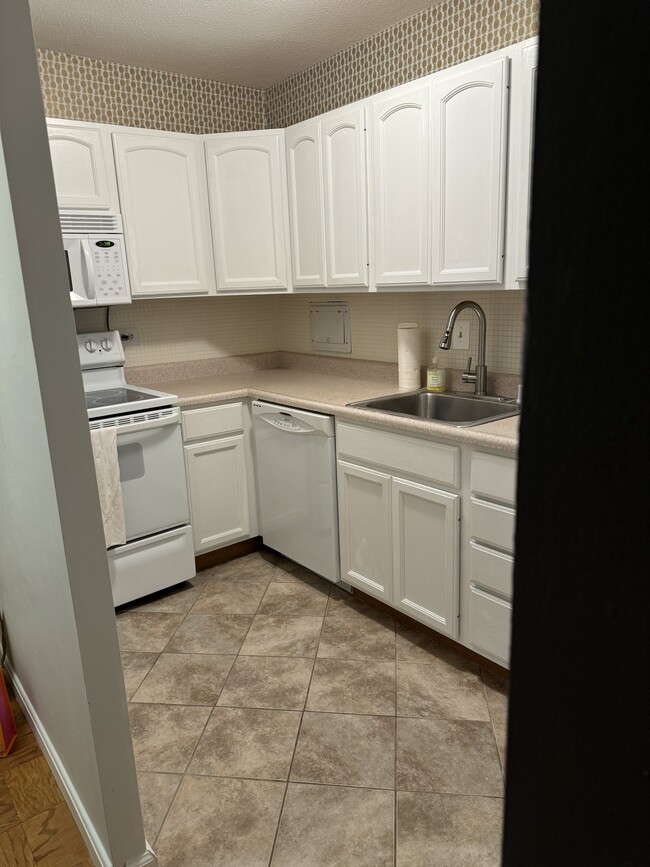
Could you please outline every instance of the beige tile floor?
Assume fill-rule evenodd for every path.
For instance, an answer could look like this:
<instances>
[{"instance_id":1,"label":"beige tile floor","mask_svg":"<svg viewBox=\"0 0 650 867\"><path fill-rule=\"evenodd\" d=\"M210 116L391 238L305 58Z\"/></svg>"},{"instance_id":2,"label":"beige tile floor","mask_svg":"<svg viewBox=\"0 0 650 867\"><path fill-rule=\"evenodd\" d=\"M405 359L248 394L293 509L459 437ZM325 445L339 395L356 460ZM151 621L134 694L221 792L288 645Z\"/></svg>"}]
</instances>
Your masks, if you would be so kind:
<instances>
[{"instance_id":1,"label":"beige tile floor","mask_svg":"<svg viewBox=\"0 0 650 867\"><path fill-rule=\"evenodd\" d=\"M507 704L505 684L456 653L351 597L304 569L266 550L205 571L189 583L119 610L117 618L146 833L163 867L267 867L488 867L499 864L503 795L503 767Z\"/></svg>"}]
</instances>

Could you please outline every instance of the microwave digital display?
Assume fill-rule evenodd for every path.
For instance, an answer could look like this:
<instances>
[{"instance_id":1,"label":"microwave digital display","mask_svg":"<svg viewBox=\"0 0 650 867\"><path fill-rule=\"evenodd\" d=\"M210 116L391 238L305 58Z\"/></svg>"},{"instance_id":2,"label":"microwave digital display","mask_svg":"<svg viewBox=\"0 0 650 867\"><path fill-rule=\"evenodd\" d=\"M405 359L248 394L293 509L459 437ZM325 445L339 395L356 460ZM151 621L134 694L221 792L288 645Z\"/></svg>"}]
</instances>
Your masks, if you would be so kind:
<instances>
[{"instance_id":1,"label":"microwave digital display","mask_svg":"<svg viewBox=\"0 0 650 867\"><path fill-rule=\"evenodd\" d=\"M115 246L114 242L109 240L101 240L95 242L95 245L102 248L109 248Z\"/></svg>"}]
</instances>

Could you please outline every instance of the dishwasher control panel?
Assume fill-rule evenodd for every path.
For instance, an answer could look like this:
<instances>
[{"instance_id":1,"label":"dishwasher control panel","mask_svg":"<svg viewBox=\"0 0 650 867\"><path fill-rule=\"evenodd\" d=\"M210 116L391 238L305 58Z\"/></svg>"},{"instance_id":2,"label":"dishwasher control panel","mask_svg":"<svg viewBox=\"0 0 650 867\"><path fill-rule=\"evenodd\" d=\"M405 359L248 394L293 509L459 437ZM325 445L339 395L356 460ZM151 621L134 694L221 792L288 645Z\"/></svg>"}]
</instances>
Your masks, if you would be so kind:
<instances>
[{"instance_id":1,"label":"dishwasher control panel","mask_svg":"<svg viewBox=\"0 0 650 867\"><path fill-rule=\"evenodd\" d=\"M255 398L251 403L253 417L265 426L281 431L296 434L315 435L327 437L334 437L334 417L305 410L269 403Z\"/></svg>"},{"instance_id":2,"label":"dishwasher control panel","mask_svg":"<svg viewBox=\"0 0 650 867\"><path fill-rule=\"evenodd\" d=\"M303 429L300 424L291 418L279 415L274 418L269 419L278 427L288 430L299 431Z\"/></svg>"}]
</instances>

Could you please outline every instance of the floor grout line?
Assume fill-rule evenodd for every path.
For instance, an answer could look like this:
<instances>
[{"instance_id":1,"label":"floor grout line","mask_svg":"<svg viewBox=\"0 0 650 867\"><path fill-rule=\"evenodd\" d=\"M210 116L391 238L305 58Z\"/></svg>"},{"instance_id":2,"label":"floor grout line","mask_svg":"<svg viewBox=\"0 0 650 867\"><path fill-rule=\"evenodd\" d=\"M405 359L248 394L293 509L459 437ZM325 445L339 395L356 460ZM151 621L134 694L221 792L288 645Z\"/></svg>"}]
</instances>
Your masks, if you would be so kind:
<instances>
[{"instance_id":1,"label":"floor grout line","mask_svg":"<svg viewBox=\"0 0 650 867\"><path fill-rule=\"evenodd\" d=\"M162 655L230 657L231 663L216 696L214 703L198 704L135 701L131 698L129 704L154 707L178 707L210 709L182 773L167 771L153 771L149 773L179 776L180 780L161 821L152 843L157 843L187 777L284 784L268 859L266 865L270 867L275 857L289 787L292 783L334 789L353 789L371 792L392 792L393 811L392 816L392 866L396 867L398 860L398 837L399 833L398 796L402 793L435 795L443 797L476 798L503 801L504 795L442 791L431 788L398 789L398 723L400 719L408 720L469 722L489 724L502 776L505 771L498 743L494 713L490 702L483 668L479 666L476 673L487 709L488 719L437 714L407 716L398 714L398 670L400 665L443 666L454 666L445 656L449 653L443 648L443 656L437 657L434 652L425 660L400 659L398 644L399 622L394 618L380 613L380 619L386 627L390 626L394 640L392 656L388 658L345 656L319 656L327 623L348 621L350 625L342 633L354 632L354 622L377 621L372 611L367 612L346 604L331 606L339 601L338 595L332 596L333 586L319 587L299 579L283 582L274 580L282 566L282 560L274 564L270 579L261 581L248 577L214 580L212 569L187 611L138 611L133 613L150 615L163 614L182 616L162 650L123 650L125 654L145 653L155 655L154 661L133 692L134 698ZM306 713L393 719L394 778L392 787L298 780L291 780ZM208 726L218 710L255 710L300 713L286 778L236 776L214 773L188 772ZM307 707L319 660L325 663L354 663L367 666L372 663L391 664L394 685L392 714L371 711L315 709ZM309 677L301 707L272 707L250 704L218 704L239 658L243 660L258 659L310 660ZM311 617L320 619L316 649L313 655L259 654L242 652L257 618L288 618ZM191 613L203 614L217 618L249 617L247 627L236 651L229 653L215 653L196 651L166 651L169 646ZM207 596L218 595L218 585L225 581L231 584L257 585L262 591L254 612L195 611L196 606ZM266 600L283 596L275 590L269 595L270 588L280 586L310 587L325 597L325 611L314 614L260 611ZM285 591L288 602L292 597L291 591ZM303 671L307 675L307 666L303 664ZM265 770L269 765L262 765L260 769ZM269 836L273 826L269 823Z\"/></svg>"},{"instance_id":2,"label":"floor grout line","mask_svg":"<svg viewBox=\"0 0 650 867\"><path fill-rule=\"evenodd\" d=\"M285 804L298 745L308 699L314 674L321 638L325 618L323 617L323 621L319 633L317 646L313 661L309 682L306 689L304 701L295 742L288 771L284 794L280 808L275 832L268 863L269 867L273 860L281 822ZM330 595L328 592L328 605Z\"/></svg>"}]
</instances>

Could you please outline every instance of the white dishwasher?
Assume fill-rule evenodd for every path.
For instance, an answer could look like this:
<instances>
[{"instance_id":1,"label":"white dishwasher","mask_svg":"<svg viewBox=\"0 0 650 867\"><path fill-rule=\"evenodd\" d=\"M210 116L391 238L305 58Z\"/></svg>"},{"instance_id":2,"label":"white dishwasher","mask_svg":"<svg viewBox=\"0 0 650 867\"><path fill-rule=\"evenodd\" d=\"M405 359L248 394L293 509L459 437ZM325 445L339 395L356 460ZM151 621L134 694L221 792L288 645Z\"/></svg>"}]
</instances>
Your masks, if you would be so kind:
<instances>
[{"instance_id":1,"label":"white dishwasher","mask_svg":"<svg viewBox=\"0 0 650 867\"><path fill-rule=\"evenodd\" d=\"M255 400L252 405L258 478L261 532L265 544L330 581L340 582L334 417Z\"/></svg>"}]
</instances>

